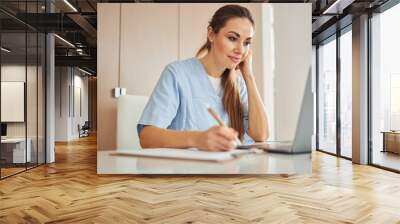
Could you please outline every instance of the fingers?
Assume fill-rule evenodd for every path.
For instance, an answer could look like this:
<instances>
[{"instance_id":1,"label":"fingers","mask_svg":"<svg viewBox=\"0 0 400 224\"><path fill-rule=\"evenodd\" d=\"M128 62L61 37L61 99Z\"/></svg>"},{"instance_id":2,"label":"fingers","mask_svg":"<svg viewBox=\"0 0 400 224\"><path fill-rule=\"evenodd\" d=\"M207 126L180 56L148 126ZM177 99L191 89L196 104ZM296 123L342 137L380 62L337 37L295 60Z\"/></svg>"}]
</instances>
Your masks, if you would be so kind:
<instances>
[{"instance_id":1,"label":"fingers","mask_svg":"<svg viewBox=\"0 0 400 224\"><path fill-rule=\"evenodd\" d=\"M226 127L219 127L221 128L217 129L217 134L222 137L229 141L235 141L235 140L238 135L238 134L234 129Z\"/></svg>"},{"instance_id":2,"label":"fingers","mask_svg":"<svg viewBox=\"0 0 400 224\"><path fill-rule=\"evenodd\" d=\"M252 49L250 48L245 54L243 60L244 61L248 59L250 57L251 59L252 55Z\"/></svg>"},{"instance_id":3,"label":"fingers","mask_svg":"<svg viewBox=\"0 0 400 224\"><path fill-rule=\"evenodd\" d=\"M219 139L219 140L214 141L212 145L210 146L209 150L212 151L228 151L235 148L235 143L231 141L228 141Z\"/></svg>"},{"instance_id":4,"label":"fingers","mask_svg":"<svg viewBox=\"0 0 400 224\"><path fill-rule=\"evenodd\" d=\"M247 57L252 55L252 50L250 47L249 49L246 53L245 57L247 58Z\"/></svg>"},{"instance_id":5,"label":"fingers","mask_svg":"<svg viewBox=\"0 0 400 224\"><path fill-rule=\"evenodd\" d=\"M229 150L235 148L236 146L234 141L230 141L225 139L226 138L222 138L218 136L215 142L217 148L221 150Z\"/></svg>"},{"instance_id":6,"label":"fingers","mask_svg":"<svg viewBox=\"0 0 400 224\"><path fill-rule=\"evenodd\" d=\"M225 151L236 148L236 141L237 133L234 129L226 127L219 127L218 126L210 128L210 132L208 136L208 149L211 151Z\"/></svg>"}]
</instances>

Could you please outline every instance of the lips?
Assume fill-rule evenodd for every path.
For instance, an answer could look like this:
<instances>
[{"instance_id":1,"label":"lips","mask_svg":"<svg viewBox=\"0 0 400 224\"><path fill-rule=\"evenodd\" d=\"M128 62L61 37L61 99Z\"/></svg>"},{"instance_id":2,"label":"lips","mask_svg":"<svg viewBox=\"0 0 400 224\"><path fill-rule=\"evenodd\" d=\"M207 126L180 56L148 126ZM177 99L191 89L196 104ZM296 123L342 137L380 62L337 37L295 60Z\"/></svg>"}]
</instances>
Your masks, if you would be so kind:
<instances>
[{"instance_id":1,"label":"lips","mask_svg":"<svg viewBox=\"0 0 400 224\"><path fill-rule=\"evenodd\" d=\"M238 57L227 56L233 61L233 62L238 63L240 62L240 58Z\"/></svg>"}]
</instances>

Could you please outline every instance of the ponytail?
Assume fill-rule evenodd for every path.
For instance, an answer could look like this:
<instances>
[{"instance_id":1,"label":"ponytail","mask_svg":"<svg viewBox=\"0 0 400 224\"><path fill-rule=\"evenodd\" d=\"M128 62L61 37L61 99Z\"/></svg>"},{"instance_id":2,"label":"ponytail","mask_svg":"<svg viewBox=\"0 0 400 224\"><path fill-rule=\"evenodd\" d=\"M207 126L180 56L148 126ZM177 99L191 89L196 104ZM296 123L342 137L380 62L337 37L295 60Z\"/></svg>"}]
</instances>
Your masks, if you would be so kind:
<instances>
[{"instance_id":1,"label":"ponytail","mask_svg":"<svg viewBox=\"0 0 400 224\"><path fill-rule=\"evenodd\" d=\"M238 85L236 79L237 78L235 69L231 70L226 68L222 76L222 84L224 88L223 103L225 110L228 114L230 122L230 127L236 130L239 134L239 138L243 143L245 130L244 131L243 117L244 115L242 102L240 96L240 90Z\"/></svg>"},{"instance_id":2,"label":"ponytail","mask_svg":"<svg viewBox=\"0 0 400 224\"><path fill-rule=\"evenodd\" d=\"M197 52L196 55L196 57L200 58L208 52L211 48L211 43L208 39L207 42L203 44Z\"/></svg>"}]
</instances>

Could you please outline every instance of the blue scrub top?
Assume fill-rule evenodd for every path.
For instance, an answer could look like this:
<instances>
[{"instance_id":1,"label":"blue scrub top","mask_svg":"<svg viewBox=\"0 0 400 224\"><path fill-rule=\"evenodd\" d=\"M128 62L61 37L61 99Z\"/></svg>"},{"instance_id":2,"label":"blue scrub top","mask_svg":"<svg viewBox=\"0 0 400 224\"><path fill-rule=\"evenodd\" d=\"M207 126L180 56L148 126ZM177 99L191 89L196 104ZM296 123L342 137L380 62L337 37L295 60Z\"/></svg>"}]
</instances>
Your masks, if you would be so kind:
<instances>
[{"instance_id":1,"label":"blue scrub top","mask_svg":"<svg viewBox=\"0 0 400 224\"><path fill-rule=\"evenodd\" d=\"M221 118L227 126L229 123L229 117L223 106L222 96L218 96L214 89L205 69L197 57L179 61L168 64L163 71L142 114L137 126L138 134L144 126L149 125L164 128L182 131L203 131L208 129L212 126L218 125L217 121L211 116L207 110L207 105L211 106ZM247 135L248 125L248 102L247 89L244 80L239 74L237 81L240 87L240 94L244 111L244 126L246 133L244 137L245 143L251 143L252 139Z\"/></svg>"}]
</instances>

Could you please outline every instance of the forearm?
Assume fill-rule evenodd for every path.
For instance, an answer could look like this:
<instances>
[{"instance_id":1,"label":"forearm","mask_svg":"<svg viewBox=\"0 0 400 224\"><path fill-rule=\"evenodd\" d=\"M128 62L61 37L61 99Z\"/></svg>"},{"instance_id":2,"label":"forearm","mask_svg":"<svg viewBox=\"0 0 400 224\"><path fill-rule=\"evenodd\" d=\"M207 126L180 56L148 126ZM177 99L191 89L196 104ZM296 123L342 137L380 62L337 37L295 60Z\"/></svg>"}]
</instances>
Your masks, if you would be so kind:
<instances>
[{"instance_id":1,"label":"forearm","mask_svg":"<svg viewBox=\"0 0 400 224\"><path fill-rule=\"evenodd\" d=\"M249 125L248 132L249 136L253 138L253 140L258 141L265 141L268 139L269 135L268 125L268 121L263 102L256 86L254 76L243 76L247 87L248 98L249 118Z\"/></svg>"},{"instance_id":2,"label":"forearm","mask_svg":"<svg viewBox=\"0 0 400 224\"><path fill-rule=\"evenodd\" d=\"M197 146L195 141L198 136L201 132L191 131L177 131L166 129L160 128L153 126L145 126L140 133L140 143L143 148L188 148Z\"/></svg>"}]
</instances>

